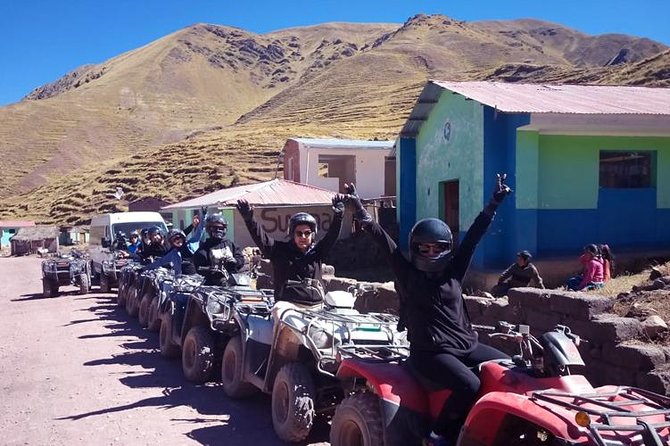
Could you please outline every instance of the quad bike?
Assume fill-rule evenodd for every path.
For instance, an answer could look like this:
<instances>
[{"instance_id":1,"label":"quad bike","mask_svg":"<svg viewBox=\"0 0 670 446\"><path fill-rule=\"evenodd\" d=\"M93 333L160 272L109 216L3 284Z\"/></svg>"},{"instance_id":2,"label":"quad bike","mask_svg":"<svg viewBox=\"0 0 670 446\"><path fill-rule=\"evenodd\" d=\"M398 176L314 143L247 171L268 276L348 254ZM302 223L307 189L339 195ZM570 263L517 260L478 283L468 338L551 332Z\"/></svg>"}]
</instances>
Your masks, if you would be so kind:
<instances>
[{"instance_id":1,"label":"quad bike","mask_svg":"<svg viewBox=\"0 0 670 446\"><path fill-rule=\"evenodd\" d=\"M120 270L118 283L117 302L118 306L125 307L125 303L128 296L131 293L136 294L137 282L142 267L142 263L132 260L125 265Z\"/></svg>"},{"instance_id":2,"label":"quad bike","mask_svg":"<svg viewBox=\"0 0 670 446\"><path fill-rule=\"evenodd\" d=\"M163 268L158 268L141 273L143 279L140 284L143 286L137 288L137 292L128 300L137 314L139 323L143 327L155 332L159 330L160 324L159 312L158 312L160 296L160 291L163 287L164 282L172 282L174 279L174 271Z\"/></svg>"},{"instance_id":3,"label":"quad bike","mask_svg":"<svg viewBox=\"0 0 670 446\"><path fill-rule=\"evenodd\" d=\"M338 369L337 348L342 345L392 345L403 342L403 336L396 331L397 318L393 315L377 314L361 314L353 308L355 298L373 289L359 286L350 288L348 292L336 291L323 295L323 288L319 280L308 279L298 282L289 280L285 286L302 288L320 295L324 304L317 308L300 308L290 305L279 311L265 312L243 305L234 305L229 320L235 330L225 348L222 361L222 383L227 396L240 398L258 390L271 394L272 418L275 431L283 441L300 442L308 436L317 415L329 415L344 395L335 374Z\"/></svg>"},{"instance_id":4,"label":"quad bike","mask_svg":"<svg viewBox=\"0 0 670 446\"><path fill-rule=\"evenodd\" d=\"M498 332L490 335L492 339L511 341L519 345L520 353L511 360L488 361L480 365L478 371L481 382L480 392L461 429L457 446L552 445L666 445L670 440L670 398L640 389L623 386L606 386L593 388L583 375L571 374L571 367L585 365L577 348L581 340L565 326L558 326L538 339L531 335L528 326L520 325L517 331L511 324L499 323ZM451 393L448 389L438 388L412 372L407 350L399 348L357 348L345 346L339 349L343 358L337 373L349 394L338 407L332 421L330 440L332 446L412 445L420 443Z\"/></svg>"},{"instance_id":5,"label":"quad bike","mask_svg":"<svg viewBox=\"0 0 670 446\"><path fill-rule=\"evenodd\" d=\"M131 261L129 258L120 256L116 254L113 259L104 260L102 263L102 268L98 280L99 280L100 292L105 293L109 293L113 287L119 287L119 280L122 268Z\"/></svg>"},{"instance_id":6,"label":"quad bike","mask_svg":"<svg viewBox=\"0 0 670 446\"><path fill-rule=\"evenodd\" d=\"M90 291L91 277L91 273L90 262L86 255L78 251L74 250L68 254L60 253L54 258L50 258L42 261L42 273L43 293L44 297L54 297L58 295L60 286L73 285L79 287L80 294L86 294Z\"/></svg>"},{"instance_id":7,"label":"quad bike","mask_svg":"<svg viewBox=\"0 0 670 446\"><path fill-rule=\"evenodd\" d=\"M159 338L161 353L167 357L177 357L181 348L182 367L185 377L190 381L200 383L211 380L221 357L221 352L233 333L234 328L228 323L231 319L231 307L238 304L247 306L258 307L259 311L269 312L271 301L267 293L251 288L249 277L244 274L229 274L221 272L226 275L225 286L202 286L203 277L199 276L182 276L169 283L163 283L164 300L160 303L161 321Z\"/></svg>"}]
</instances>

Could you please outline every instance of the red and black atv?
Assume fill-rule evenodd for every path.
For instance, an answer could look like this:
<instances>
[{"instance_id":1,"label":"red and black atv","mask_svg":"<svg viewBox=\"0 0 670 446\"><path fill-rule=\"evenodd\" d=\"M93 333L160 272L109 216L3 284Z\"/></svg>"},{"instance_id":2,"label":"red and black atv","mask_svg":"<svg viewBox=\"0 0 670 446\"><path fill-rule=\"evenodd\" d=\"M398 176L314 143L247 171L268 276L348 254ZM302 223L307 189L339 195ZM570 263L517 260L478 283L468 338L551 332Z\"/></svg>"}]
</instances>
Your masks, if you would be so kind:
<instances>
[{"instance_id":1,"label":"red and black atv","mask_svg":"<svg viewBox=\"0 0 670 446\"><path fill-rule=\"evenodd\" d=\"M492 340L501 339L518 343L521 352L511 360L484 362L478 369L481 384L480 393L461 430L457 446L574 445L668 445L670 441L670 398L637 388L622 386L593 387L583 375L571 374L570 367L585 365L577 348L580 340L568 327L560 326L537 339L531 335L528 326L500 323L495 333L489 335ZM337 375L345 385L347 396L337 408L332 421L330 438L331 446L383 446L420 444L451 393L444 389L437 390L412 372L407 349L402 347L371 347L344 347L340 350L341 362Z\"/></svg>"}]
</instances>

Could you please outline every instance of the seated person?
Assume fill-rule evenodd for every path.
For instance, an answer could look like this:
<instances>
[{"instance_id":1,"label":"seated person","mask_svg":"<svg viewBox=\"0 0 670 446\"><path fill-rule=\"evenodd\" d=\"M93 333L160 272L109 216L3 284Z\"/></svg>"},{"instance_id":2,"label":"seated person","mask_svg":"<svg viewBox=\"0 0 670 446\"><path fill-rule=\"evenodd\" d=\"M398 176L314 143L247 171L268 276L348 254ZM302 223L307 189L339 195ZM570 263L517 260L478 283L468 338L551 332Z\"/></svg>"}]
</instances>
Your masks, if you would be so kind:
<instances>
[{"instance_id":1,"label":"seated person","mask_svg":"<svg viewBox=\"0 0 670 446\"><path fill-rule=\"evenodd\" d=\"M181 230L174 229L169 231L167 237L167 241L170 249L166 254L145 267L148 270L158 268L162 266L171 267L174 271L176 275L189 274L195 274L196 270L193 261L193 257L199 246L199 241L204 229L202 224L199 224L188 241L185 235Z\"/></svg>"},{"instance_id":2,"label":"seated person","mask_svg":"<svg viewBox=\"0 0 670 446\"><path fill-rule=\"evenodd\" d=\"M492 288L491 293L496 297L500 297L505 296L510 288L521 287L527 287L532 281L536 287L544 289L543 281L536 267L529 261L532 257L529 251L524 250L517 253L516 262L507 268L499 277L497 285Z\"/></svg>"},{"instance_id":3,"label":"seated person","mask_svg":"<svg viewBox=\"0 0 670 446\"><path fill-rule=\"evenodd\" d=\"M209 236L209 238L203 242L193 256L193 261L197 273L205 277L204 285L225 285L225 277L221 268L225 268L228 273L235 273L244 267L245 263L244 257L240 249L230 240L226 238L227 228L227 221L220 213L216 213L209 216L205 219L206 230Z\"/></svg>"},{"instance_id":4,"label":"seated person","mask_svg":"<svg viewBox=\"0 0 670 446\"><path fill-rule=\"evenodd\" d=\"M584 252L580 258L580 262L583 266L583 270L581 274L569 278L566 284L567 289L575 291L582 290L592 290L604 287L604 263L598 247L594 244L589 244L584 247Z\"/></svg>"},{"instance_id":5,"label":"seated person","mask_svg":"<svg viewBox=\"0 0 670 446\"><path fill-rule=\"evenodd\" d=\"M604 265L604 282L606 282L612 278L614 274L615 270L615 266L614 257L612 253L611 248L607 244L603 244L599 246Z\"/></svg>"},{"instance_id":6,"label":"seated person","mask_svg":"<svg viewBox=\"0 0 670 446\"><path fill-rule=\"evenodd\" d=\"M140 237L138 232L133 230L130 234L130 241L128 245L128 252L132 254L136 254L138 251L141 245Z\"/></svg>"}]
</instances>

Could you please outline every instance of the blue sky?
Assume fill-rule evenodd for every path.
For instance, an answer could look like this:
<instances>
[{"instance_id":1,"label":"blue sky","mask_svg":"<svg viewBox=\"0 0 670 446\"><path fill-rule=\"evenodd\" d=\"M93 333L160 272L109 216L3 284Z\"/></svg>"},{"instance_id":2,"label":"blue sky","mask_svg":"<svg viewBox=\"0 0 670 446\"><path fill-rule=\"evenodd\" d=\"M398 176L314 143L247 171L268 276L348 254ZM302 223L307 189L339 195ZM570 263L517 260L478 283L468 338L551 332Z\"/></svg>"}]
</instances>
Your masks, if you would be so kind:
<instances>
[{"instance_id":1,"label":"blue sky","mask_svg":"<svg viewBox=\"0 0 670 446\"><path fill-rule=\"evenodd\" d=\"M337 21L368 23L401 23L417 13L440 13L459 20L473 21L495 19L533 18L559 23L589 34L621 33L650 38L670 46L670 0L569 0L553 1L531 0L441 0L272 0L221 1L200 0L0 0L0 105L15 102L38 86L56 79L79 66L89 63L99 63L126 51L139 47L163 36L195 23L202 22L234 26L260 33L290 27Z\"/></svg>"}]
</instances>

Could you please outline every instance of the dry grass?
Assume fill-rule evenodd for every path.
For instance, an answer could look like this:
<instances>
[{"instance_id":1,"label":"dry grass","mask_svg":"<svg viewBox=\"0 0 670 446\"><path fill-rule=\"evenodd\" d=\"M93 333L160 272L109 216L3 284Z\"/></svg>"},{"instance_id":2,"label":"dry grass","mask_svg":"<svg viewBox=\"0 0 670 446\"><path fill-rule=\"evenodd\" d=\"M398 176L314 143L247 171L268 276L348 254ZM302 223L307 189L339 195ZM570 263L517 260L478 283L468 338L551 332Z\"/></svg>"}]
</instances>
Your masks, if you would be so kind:
<instances>
[{"instance_id":1,"label":"dry grass","mask_svg":"<svg viewBox=\"0 0 670 446\"><path fill-rule=\"evenodd\" d=\"M592 45L597 40L557 25L528 22L464 23L441 16L416 16L403 25L328 24L259 35L221 26L195 25L99 65L86 68L57 85L47 86L38 93L47 98L0 108L0 218L32 218L45 223L83 223L94 214L125 207L110 196L117 186L123 187L129 200L153 196L174 202L225 187L268 179L275 175L277 154L288 137L395 138L427 78L468 80L494 71L499 64L530 64L561 67L560 72L548 71L533 81L569 79L585 71L573 65L600 66L612 45ZM607 82L624 83L627 75L634 83L653 84L667 58L667 53L648 70L618 68L593 76L612 76ZM651 56L660 50L658 44L643 39L625 38L637 55ZM591 49L575 56L566 49L565 41L577 42ZM504 80L506 71L493 75ZM544 31L550 27L551 39Z\"/></svg>"}]
</instances>

